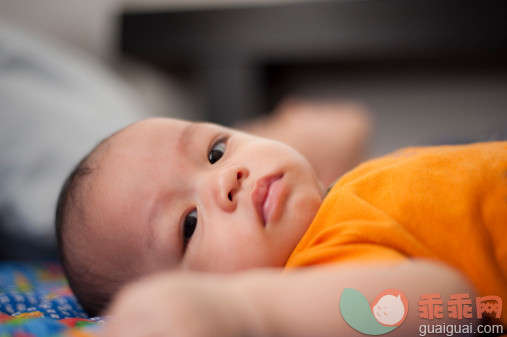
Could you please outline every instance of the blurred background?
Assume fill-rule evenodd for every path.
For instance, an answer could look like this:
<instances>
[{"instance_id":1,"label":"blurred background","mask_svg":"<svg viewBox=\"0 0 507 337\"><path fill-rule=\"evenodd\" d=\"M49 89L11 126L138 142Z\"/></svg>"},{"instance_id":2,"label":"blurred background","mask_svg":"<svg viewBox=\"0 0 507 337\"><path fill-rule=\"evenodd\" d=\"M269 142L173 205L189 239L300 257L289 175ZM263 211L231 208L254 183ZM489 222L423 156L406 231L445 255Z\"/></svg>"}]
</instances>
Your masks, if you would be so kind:
<instances>
[{"instance_id":1,"label":"blurred background","mask_svg":"<svg viewBox=\"0 0 507 337\"><path fill-rule=\"evenodd\" d=\"M330 110L351 106L369 116L368 144L361 148L365 158L378 156L404 146L467 142L506 138L507 117L507 26L505 18L505 1L367 0L360 1L260 0L0 0L0 256L11 258L54 252L52 220L57 195L63 180L75 163L101 139L120 127L149 116L172 116L190 119L203 119L228 125L269 119L280 110L291 113L284 102L332 102Z\"/></svg>"}]
</instances>

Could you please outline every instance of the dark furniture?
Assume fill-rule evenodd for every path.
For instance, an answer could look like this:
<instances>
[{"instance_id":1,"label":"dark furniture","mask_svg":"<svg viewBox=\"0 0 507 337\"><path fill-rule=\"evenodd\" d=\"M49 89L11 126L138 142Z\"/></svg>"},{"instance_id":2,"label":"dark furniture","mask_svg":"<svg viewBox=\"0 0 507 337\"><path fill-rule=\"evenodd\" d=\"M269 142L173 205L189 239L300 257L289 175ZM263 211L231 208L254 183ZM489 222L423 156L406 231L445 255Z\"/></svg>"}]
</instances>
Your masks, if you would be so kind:
<instances>
[{"instance_id":1,"label":"dark furniture","mask_svg":"<svg viewBox=\"0 0 507 337\"><path fill-rule=\"evenodd\" d=\"M487 69L498 67L505 70L507 63L507 37L506 2L502 0L491 1L441 0L373 0L369 1L309 1L283 4L226 8L160 11L126 11L121 15L120 42L119 48L122 55L144 60L166 69L183 72L195 80L206 94L207 112L210 120L226 124L270 110L278 99L290 91L288 75L300 72L313 72L335 76L387 69L394 72L420 68L423 72L438 72L449 67L459 69Z\"/></svg>"}]
</instances>

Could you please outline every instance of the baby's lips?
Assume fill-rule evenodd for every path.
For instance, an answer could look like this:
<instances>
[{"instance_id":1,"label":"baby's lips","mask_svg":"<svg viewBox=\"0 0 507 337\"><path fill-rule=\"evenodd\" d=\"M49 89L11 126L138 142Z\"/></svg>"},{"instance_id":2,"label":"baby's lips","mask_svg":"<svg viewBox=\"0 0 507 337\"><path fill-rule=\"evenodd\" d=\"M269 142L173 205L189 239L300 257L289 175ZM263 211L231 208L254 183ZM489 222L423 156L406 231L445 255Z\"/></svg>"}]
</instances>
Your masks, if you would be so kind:
<instances>
[{"instance_id":1,"label":"baby's lips","mask_svg":"<svg viewBox=\"0 0 507 337\"><path fill-rule=\"evenodd\" d=\"M252 191L251 196L252 203L260 219L264 226L266 225L266 221L264 212L263 207L269 192L269 187L273 181L280 179L281 175L279 174L273 174L264 177L257 180Z\"/></svg>"}]
</instances>

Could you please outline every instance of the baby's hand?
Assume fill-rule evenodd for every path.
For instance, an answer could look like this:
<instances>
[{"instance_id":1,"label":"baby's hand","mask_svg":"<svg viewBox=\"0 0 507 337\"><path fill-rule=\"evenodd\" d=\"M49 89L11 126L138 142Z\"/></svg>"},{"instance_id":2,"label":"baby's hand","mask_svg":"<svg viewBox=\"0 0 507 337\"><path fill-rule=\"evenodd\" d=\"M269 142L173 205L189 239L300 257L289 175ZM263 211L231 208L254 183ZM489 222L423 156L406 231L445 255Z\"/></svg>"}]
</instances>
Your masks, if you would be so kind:
<instances>
[{"instance_id":1,"label":"baby's hand","mask_svg":"<svg viewBox=\"0 0 507 337\"><path fill-rule=\"evenodd\" d=\"M146 336L213 337L242 336L247 334L249 322L240 293L229 286L230 282L226 282L227 277L206 274L188 273L164 273L143 280L128 286L120 292L110 308L108 314L114 317L107 323L105 336L116 337L120 336L125 337L131 336L140 337Z\"/></svg>"}]
</instances>

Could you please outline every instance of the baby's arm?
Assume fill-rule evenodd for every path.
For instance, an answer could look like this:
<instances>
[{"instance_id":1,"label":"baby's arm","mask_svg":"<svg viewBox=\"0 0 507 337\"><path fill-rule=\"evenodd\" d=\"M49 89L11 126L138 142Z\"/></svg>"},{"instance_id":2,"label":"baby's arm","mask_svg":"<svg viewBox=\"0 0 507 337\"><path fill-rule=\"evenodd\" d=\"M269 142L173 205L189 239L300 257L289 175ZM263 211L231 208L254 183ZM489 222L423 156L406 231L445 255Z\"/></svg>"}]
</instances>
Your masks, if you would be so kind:
<instances>
[{"instance_id":1,"label":"baby's arm","mask_svg":"<svg viewBox=\"0 0 507 337\"><path fill-rule=\"evenodd\" d=\"M375 266L371 265L318 267L281 274L279 270L251 271L229 276L189 273L165 273L142 281L125 289L115 301L109 313L117 317L108 327L108 336L293 336L364 336L347 325L341 316L339 300L344 288L352 288L362 292L370 302L383 290L393 288L401 290L408 297L409 307L407 321L388 335L395 336L418 335L418 325L432 323L427 321L420 321L417 302L421 295L439 293L444 301L452 294L467 293L473 298L473 290L463 277L445 266L426 262L413 261L393 266ZM437 323L447 322L444 318Z\"/></svg>"}]
</instances>

